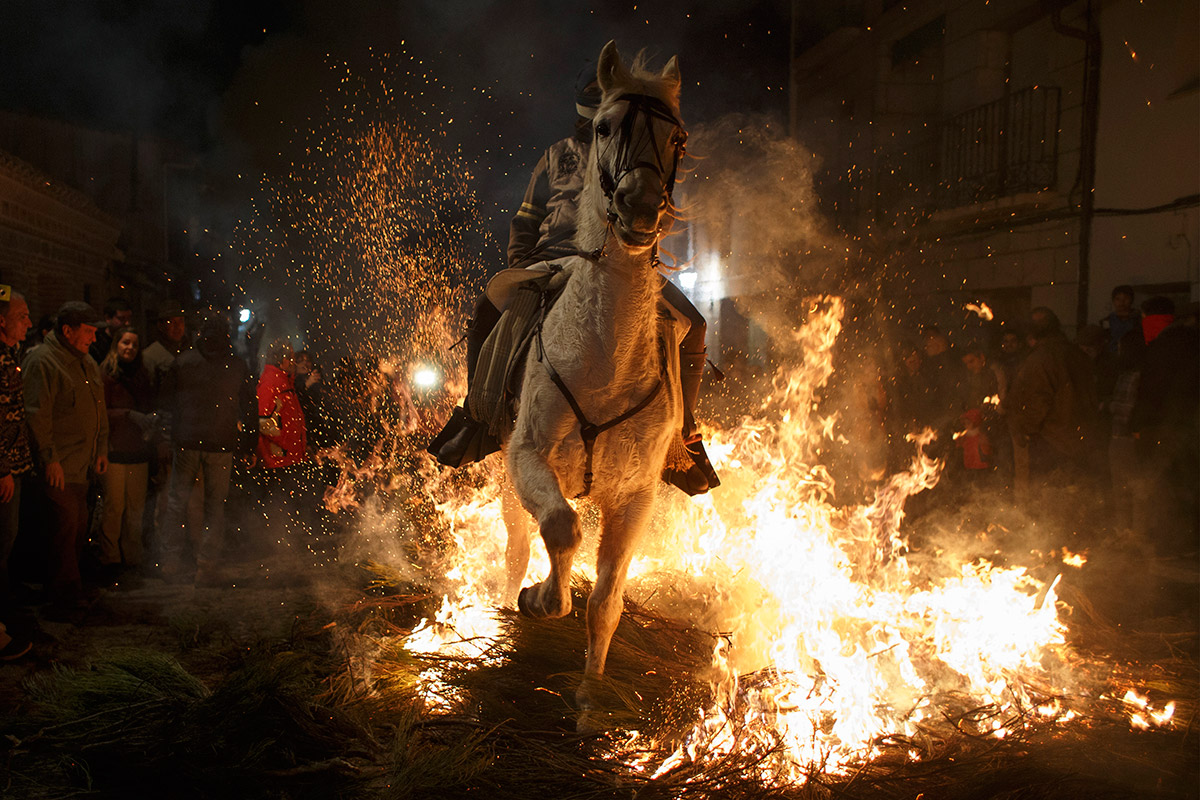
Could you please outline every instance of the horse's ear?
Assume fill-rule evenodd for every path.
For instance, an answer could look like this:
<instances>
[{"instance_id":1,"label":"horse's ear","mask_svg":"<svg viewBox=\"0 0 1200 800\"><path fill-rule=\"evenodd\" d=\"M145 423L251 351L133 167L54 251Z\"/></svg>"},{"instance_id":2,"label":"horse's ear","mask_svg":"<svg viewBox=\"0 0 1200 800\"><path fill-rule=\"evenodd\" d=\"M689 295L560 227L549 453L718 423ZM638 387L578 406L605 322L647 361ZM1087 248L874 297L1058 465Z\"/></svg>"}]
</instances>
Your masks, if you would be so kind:
<instances>
[{"instance_id":1,"label":"horse's ear","mask_svg":"<svg viewBox=\"0 0 1200 800\"><path fill-rule=\"evenodd\" d=\"M610 40L603 48L599 57L597 71L597 80L602 93L606 94L614 87L628 83L632 77L622 61L614 41Z\"/></svg>"},{"instance_id":2,"label":"horse's ear","mask_svg":"<svg viewBox=\"0 0 1200 800\"><path fill-rule=\"evenodd\" d=\"M663 69L661 73L661 78L666 81L673 83L678 87L681 83L681 77L678 63L677 56L672 56Z\"/></svg>"}]
</instances>

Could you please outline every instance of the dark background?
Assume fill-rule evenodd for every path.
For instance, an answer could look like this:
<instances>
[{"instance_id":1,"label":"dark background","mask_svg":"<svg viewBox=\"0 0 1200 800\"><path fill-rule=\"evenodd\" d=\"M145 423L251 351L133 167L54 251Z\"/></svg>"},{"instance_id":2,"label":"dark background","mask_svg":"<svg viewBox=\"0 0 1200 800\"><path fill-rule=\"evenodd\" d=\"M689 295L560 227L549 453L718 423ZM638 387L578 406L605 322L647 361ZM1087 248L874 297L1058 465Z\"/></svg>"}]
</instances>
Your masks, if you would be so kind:
<instances>
[{"instance_id":1,"label":"dark background","mask_svg":"<svg viewBox=\"0 0 1200 800\"><path fill-rule=\"evenodd\" d=\"M392 80L423 82L431 129L441 128L472 170L488 224L501 236L524 188L528 172L544 148L570 131L576 75L613 38L627 57L644 47L657 66L677 53L684 78L685 118L691 126L739 111L785 117L790 4L785 0L664 0L653 2L560 2L464 0L391 1L173 0L21 0L0 4L0 108L52 117L87 126L169 138L197 152L214 173L272 173L294 161L297 131L326 120L323 105L337 73L329 65L345 63L351 72L388 66Z\"/></svg>"}]
</instances>

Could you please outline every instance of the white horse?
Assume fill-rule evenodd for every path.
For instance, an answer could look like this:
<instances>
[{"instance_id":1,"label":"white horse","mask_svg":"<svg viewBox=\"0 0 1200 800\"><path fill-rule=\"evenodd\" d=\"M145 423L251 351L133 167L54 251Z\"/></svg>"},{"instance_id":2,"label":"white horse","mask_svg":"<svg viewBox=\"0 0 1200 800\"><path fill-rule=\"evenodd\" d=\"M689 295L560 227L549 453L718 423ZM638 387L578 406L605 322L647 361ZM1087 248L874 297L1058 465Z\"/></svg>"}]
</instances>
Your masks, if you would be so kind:
<instances>
[{"instance_id":1,"label":"white horse","mask_svg":"<svg viewBox=\"0 0 1200 800\"><path fill-rule=\"evenodd\" d=\"M530 617L557 618L571 612L570 578L573 559L581 540L580 520L566 497L588 494L601 512L601 534L597 556L597 579L587 604L587 657L583 683L577 693L581 728L588 728L611 639L622 611L624 582L634 549L648 522L669 447L680 435L683 411L678 380L678 326L660 324L661 277L657 270L657 242L671 213L670 193L686 135L678 116L679 72L674 56L658 74L645 70L639 60L627 68L612 41L599 54L597 77L604 98L593 121L594 139L579 204L576 245L582 255L571 258L571 277L556 304L549 311L526 360L514 428L504 447L508 470L520 502L536 518L551 562L548 578L519 592L519 609ZM521 560L520 543L510 543L509 559ZM672 337L664 344L660 330Z\"/></svg>"}]
</instances>

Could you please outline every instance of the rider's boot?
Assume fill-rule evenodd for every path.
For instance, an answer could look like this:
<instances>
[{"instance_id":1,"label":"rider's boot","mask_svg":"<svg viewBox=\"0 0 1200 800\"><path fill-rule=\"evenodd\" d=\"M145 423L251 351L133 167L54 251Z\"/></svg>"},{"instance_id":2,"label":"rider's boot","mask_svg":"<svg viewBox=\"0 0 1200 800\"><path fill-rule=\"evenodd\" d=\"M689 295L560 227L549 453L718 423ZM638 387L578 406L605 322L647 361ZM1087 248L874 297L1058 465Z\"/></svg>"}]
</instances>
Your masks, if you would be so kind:
<instances>
[{"instance_id":1,"label":"rider's boot","mask_svg":"<svg viewBox=\"0 0 1200 800\"><path fill-rule=\"evenodd\" d=\"M684 421L682 433L685 447L693 463L687 470L669 469L664 471L664 479L690 495L702 494L720 485L720 481L707 455L697 429L694 416L706 360L706 350L695 353L680 353L680 373L682 396L684 408Z\"/></svg>"},{"instance_id":2,"label":"rider's boot","mask_svg":"<svg viewBox=\"0 0 1200 800\"><path fill-rule=\"evenodd\" d=\"M474 419L465 407L465 405L456 407L443 429L430 443L427 448L440 464L456 468L479 460L499 449L499 443L489 433L485 424ZM485 297L481 299L467 332L467 354L468 388L472 385L479 355L486 340L501 315Z\"/></svg>"}]
</instances>

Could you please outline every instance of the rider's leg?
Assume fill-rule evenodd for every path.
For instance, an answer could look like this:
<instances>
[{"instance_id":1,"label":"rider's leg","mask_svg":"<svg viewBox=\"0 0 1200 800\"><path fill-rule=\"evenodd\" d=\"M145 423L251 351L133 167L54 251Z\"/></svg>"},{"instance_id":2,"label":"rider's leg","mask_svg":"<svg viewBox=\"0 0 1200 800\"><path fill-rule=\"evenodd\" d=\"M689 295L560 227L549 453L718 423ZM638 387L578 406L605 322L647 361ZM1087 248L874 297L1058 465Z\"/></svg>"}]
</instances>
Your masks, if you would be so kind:
<instances>
[{"instance_id":1,"label":"rider's leg","mask_svg":"<svg viewBox=\"0 0 1200 800\"><path fill-rule=\"evenodd\" d=\"M662 291L663 299L690 321L689 330L680 343L680 371L681 391L684 410L682 436L694 463L687 471L668 470L663 477L689 494L699 494L717 486L720 482L707 456L697 430L695 413L706 360L706 323L704 318L678 287L667 280Z\"/></svg>"},{"instance_id":2,"label":"rider's leg","mask_svg":"<svg viewBox=\"0 0 1200 800\"><path fill-rule=\"evenodd\" d=\"M706 359L706 322L703 316L676 285L668 281L663 286L662 293L663 299L683 315L689 321L689 329L680 344L681 385L684 410L683 436L685 442L696 439L695 412Z\"/></svg>"},{"instance_id":3,"label":"rider's leg","mask_svg":"<svg viewBox=\"0 0 1200 800\"><path fill-rule=\"evenodd\" d=\"M486 432L484 425L471 417L464 402L462 407L456 408L443 429L433 440L427 448L442 464L455 467L478 460L496 449L495 443L481 448ZM500 313L484 293L477 304L474 315L467 331L467 358L468 386L472 385L478 359L484 343L501 317Z\"/></svg>"},{"instance_id":4,"label":"rider's leg","mask_svg":"<svg viewBox=\"0 0 1200 800\"><path fill-rule=\"evenodd\" d=\"M480 298L476 306L474 315L467 332L467 357L468 387L473 383L478 357L487 338L501 317L501 313L488 298L485 292Z\"/></svg>"}]
</instances>

